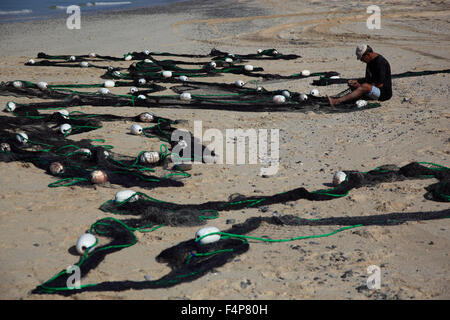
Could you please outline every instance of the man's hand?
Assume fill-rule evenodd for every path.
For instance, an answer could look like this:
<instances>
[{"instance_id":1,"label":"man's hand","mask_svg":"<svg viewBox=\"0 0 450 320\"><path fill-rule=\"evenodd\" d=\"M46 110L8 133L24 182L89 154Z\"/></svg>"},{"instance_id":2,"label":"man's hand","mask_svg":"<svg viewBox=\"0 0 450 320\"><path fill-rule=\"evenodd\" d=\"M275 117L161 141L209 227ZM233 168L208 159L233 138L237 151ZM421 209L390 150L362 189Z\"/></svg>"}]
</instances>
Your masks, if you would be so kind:
<instances>
[{"instance_id":1,"label":"man's hand","mask_svg":"<svg viewBox=\"0 0 450 320\"><path fill-rule=\"evenodd\" d=\"M359 87L360 85L358 81L353 79L351 79L349 80L348 81L349 88L350 87L355 89Z\"/></svg>"}]
</instances>

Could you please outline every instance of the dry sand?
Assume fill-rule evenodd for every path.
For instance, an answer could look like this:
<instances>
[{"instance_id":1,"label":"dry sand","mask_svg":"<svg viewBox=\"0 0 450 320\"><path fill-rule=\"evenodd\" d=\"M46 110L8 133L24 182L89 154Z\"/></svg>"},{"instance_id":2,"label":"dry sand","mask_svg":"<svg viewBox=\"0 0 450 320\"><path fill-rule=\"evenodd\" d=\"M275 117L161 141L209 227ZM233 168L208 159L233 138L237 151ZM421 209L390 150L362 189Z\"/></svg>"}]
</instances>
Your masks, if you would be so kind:
<instances>
[{"instance_id":1,"label":"dry sand","mask_svg":"<svg viewBox=\"0 0 450 320\"><path fill-rule=\"evenodd\" d=\"M365 23L370 2L344 1L228 1L189 1L165 7L121 13L82 17L81 30L67 30L64 20L43 21L0 25L0 81L18 79L56 83L98 83L102 71L50 67L34 68L22 65L41 51L51 54L84 54L93 51L106 55L121 55L127 52L145 50L205 54L213 48L236 53L253 53L259 48L277 48L280 52L300 54L303 58L293 61L269 61L251 62L271 73L290 74L306 69L313 71L339 71L343 77L361 77L366 67L354 58L354 48L357 43L367 41L390 61L393 73L412 71L448 69L450 65L449 6L447 1L377 1L382 11L382 30L368 30ZM303 186L309 190L324 188L336 170L369 170L383 164L405 165L413 161L426 161L449 166L449 74L393 79L394 96L379 108L346 114L291 113L251 113L239 112L156 109L158 115L188 120L187 129L193 130L193 120L203 120L203 128L280 129L280 166L276 175L266 178L259 176L260 165L196 165L183 188L137 189L159 199L181 203L200 203L212 200L226 200L233 192L248 195L269 195ZM450 221L432 220L392 226L369 226L320 239L268 244L252 240L248 253L195 281L165 289L77 294L68 299L395 299L450 299L450 239ZM69 250L94 221L109 215L99 210L99 206L114 195L119 188L47 188L55 179L35 167L13 162L0 164L0 299L66 299L57 295L30 295L31 290L78 259ZM384 184L352 190L349 196L331 201L313 202L304 200L270 206L266 212L256 209L229 211L208 223L222 229L227 229L226 219L235 219L237 224L252 216L270 216L275 212L307 218L366 216L396 212L425 212L449 209L449 204L425 200L425 187L433 182L417 180ZM146 275L155 280L171 270L154 259L163 250L193 237L197 228L165 228L150 233L137 235L139 241L136 245L109 256L82 281L86 283L126 280L143 281ZM132 155L160 144L145 138L127 135L130 123L105 123L103 129L79 135L73 138L104 138L119 153ZM269 89L287 89L298 92L308 92L312 88L310 79L263 84ZM308 234L309 229L294 228L276 229L267 227L252 234L283 238ZM381 267L381 290L370 290L366 287L367 269L371 264ZM77 110L134 116L145 108L95 108L87 106ZM321 95L338 93L344 89L344 84L319 88ZM241 76L227 75L219 80L230 83ZM4 105L11 97L0 97L0 105ZM30 102L25 98L16 98L17 102Z\"/></svg>"}]
</instances>

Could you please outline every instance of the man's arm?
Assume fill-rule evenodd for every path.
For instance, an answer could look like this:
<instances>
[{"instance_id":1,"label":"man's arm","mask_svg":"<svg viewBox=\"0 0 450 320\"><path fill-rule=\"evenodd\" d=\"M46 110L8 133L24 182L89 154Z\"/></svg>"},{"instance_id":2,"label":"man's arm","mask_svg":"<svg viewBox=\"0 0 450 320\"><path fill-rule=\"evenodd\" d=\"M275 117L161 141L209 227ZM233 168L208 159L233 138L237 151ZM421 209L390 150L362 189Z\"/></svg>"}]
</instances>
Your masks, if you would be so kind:
<instances>
[{"instance_id":1,"label":"man's arm","mask_svg":"<svg viewBox=\"0 0 450 320\"><path fill-rule=\"evenodd\" d=\"M373 83L371 84L381 89L384 85L384 83Z\"/></svg>"},{"instance_id":2,"label":"man's arm","mask_svg":"<svg viewBox=\"0 0 450 320\"><path fill-rule=\"evenodd\" d=\"M360 85L360 84L357 79L351 79L349 80L348 81L348 86L351 88L355 89L359 87Z\"/></svg>"},{"instance_id":3,"label":"man's arm","mask_svg":"<svg viewBox=\"0 0 450 320\"><path fill-rule=\"evenodd\" d=\"M365 77L363 78L359 78L354 81L356 81L360 84L366 83L367 82Z\"/></svg>"}]
</instances>

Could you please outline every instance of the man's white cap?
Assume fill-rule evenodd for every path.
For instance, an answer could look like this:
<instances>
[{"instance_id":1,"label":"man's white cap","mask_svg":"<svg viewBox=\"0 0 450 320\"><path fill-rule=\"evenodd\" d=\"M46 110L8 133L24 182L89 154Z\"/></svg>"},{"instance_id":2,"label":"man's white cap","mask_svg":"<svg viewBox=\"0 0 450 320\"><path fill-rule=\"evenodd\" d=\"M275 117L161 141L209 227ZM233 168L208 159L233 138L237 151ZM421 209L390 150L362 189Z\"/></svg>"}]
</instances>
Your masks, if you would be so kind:
<instances>
[{"instance_id":1,"label":"man's white cap","mask_svg":"<svg viewBox=\"0 0 450 320\"><path fill-rule=\"evenodd\" d=\"M366 53L367 49L370 48L367 44L359 44L356 49L356 52L357 60L361 60L362 56Z\"/></svg>"}]
</instances>

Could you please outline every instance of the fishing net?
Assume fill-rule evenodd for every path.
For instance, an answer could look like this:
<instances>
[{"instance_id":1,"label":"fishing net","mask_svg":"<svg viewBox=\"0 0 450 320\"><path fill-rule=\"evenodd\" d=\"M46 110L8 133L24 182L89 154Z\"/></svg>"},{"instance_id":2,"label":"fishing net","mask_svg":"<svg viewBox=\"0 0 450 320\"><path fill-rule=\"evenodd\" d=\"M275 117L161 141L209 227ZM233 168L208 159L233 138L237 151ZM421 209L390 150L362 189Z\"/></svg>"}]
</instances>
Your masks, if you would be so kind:
<instances>
[{"instance_id":1,"label":"fishing net","mask_svg":"<svg viewBox=\"0 0 450 320\"><path fill-rule=\"evenodd\" d=\"M244 65L240 65L234 64L238 61L225 61L219 60L214 62L214 64L198 62L197 64L202 65L203 68L189 69L178 67L177 64L182 64L182 61L167 60L159 61L154 58L131 64L128 69L129 73L114 73L114 70L109 70L106 74L113 78L123 78L128 79L144 77L148 80L154 80L163 79L162 70L174 71L173 76L187 75L193 77L206 77L217 76L228 73L235 74L240 74L251 77L256 77L266 79L303 79L320 76L326 78L339 76L339 73L335 71L309 73L301 72L290 75L271 74L267 73L260 73L265 70L261 67L257 67L248 64ZM194 64L188 62L184 62L184 64Z\"/></svg>"},{"instance_id":2,"label":"fishing net","mask_svg":"<svg viewBox=\"0 0 450 320\"><path fill-rule=\"evenodd\" d=\"M172 90L179 94L156 95L149 92L139 90L135 93L123 95L108 93L74 91L70 89L59 89L62 85L42 90L32 83L26 83L26 87L18 89L10 82L0 84L0 95L7 95L33 97L48 99L61 99L56 102L35 104L42 108L60 106L64 107L85 105L98 106L138 106L152 108L212 109L217 110L260 112L266 111L277 112L289 111L294 112L306 112L311 111L327 113L352 112L358 110L363 110L380 107L380 103L368 103L363 106L358 106L353 102L344 103L336 107L330 107L327 97L322 97L311 94L304 94L282 90L269 91L261 87L252 88L225 83L212 83L197 81L184 82L180 80L176 80L180 85L172 86Z\"/></svg>"},{"instance_id":3,"label":"fishing net","mask_svg":"<svg viewBox=\"0 0 450 320\"><path fill-rule=\"evenodd\" d=\"M280 53L277 49L268 49L262 50L254 54L237 54L226 52L221 51L216 49L212 49L210 55L211 56L215 56L215 59L222 59L225 57L229 57L239 59L265 60L291 60L301 58L301 55L291 54L284 54Z\"/></svg>"},{"instance_id":4,"label":"fishing net","mask_svg":"<svg viewBox=\"0 0 450 320\"><path fill-rule=\"evenodd\" d=\"M130 95L115 95L108 93L78 91L72 89L81 89L100 88L105 89L106 83L94 84L70 84L46 85L46 88L39 88L38 84L28 81L14 80L0 83L0 95L21 97L49 99L60 99L62 103L71 103L71 105L79 105L83 104L98 105L132 105L136 99L136 96ZM116 81L109 84L113 87L127 87L139 85L142 94L146 94L166 90L166 88L153 83L140 84L136 82L128 81Z\"/></svg>"},{"instance_id":5,"label":"fishing net","mask_svg":"<svg viewBox=\"0 0 450 320\"><path fill-rule=\"evenodd\" d=\"M164 250L155 258L157 262L166 264L172 269L169 273L156 280L135 281L123 280L80 285L78 287L70 286L70 272L63 270L50 279L34 289L32 294L58 294L67 296L83 292L94 292L136 290L167 288L186 282L191 282L227 263L249 250L251 241L256 241L272 243L297 241L331 236L341 232L364 226L380 225L382 226L397 225L410 221L419 221L450 218L450 214L447 210L432 212L395 213L371 216L351 217L334 217L322 219L304 219L290 215L275 217L254 217L247 219L244 223L233 225L230 229L219 232L213 232L201 237L181 242L175 246ZM107 255L137 243L134 231L148 232L156 230L161 226L146 225L141 228L133 228L114 218L105 218L98 221L91 226L90 233L108 238L110 242L102 246L95 248L93 252L89 251L90 246L76 265L80 270L81 278L85 277L91 270L97 268ZM202 237L220 234L220 241L206 244L201 244ZM279 234L285 236L292 232L287 238L273 238Z\"/></svg>"},{"instance_id":6,"label":"fishing net","mask_svg":"<svg viewBox=\"0 0 450 320\"><path fill-rule=\"evenodd\" d=\"M197 68L187 68L178 66L181 60L162 60L154 58L159 54L152 52L136 52L125 54L123 60L141 60L130 65L127 69L119 67L103 66L107 71L101 78L115 80L111 87L136 86L134 91L124 95L113 94L107 90L101 91L107 83L93 84L62 84L48 85L43 89L37 84L20 80L4 82L0 85L0 94L5 95L36 97L48 99L59 99L64 105L84 105L145 106L151 108L186 108L243 111L291 111L346 112L377 107L380 103L370 103L361 107L349 102L338 107L330 107L327 97L319 97L318 93L312 94L302 94L285 90L270 91L260 86L250 87L252 81L230 84L219 82L192 81L192 79L203 77L213 77L228 73L264 79L294 80L320 76L330 77L338 75L336 71L309 73L302 72L286 76L285 75L261 73L264 68L237 64L246 60L285 59L296 59L301 56L280 54L276 49L261 50L258 54L232 54L213 49L209 55L173 55L194 58L214 58L210 62L184 62L197 64ZM78 62L90 59L96 61L112 60L117 61L121 59L105 56L80 56L58 55L51 56L40 52L37 57L44 59L43 65L59 64L73 67L80 66ZM155 92L166 90L166 87L158 84L177 84L172 89L179 95L156 95ZM86 92L79 89L97 88L98 92ZM29 65L40 65L34 61ZM167 52L160 55L172 55ZM259 83L258 79L252 83Z\"/></svg>"},{"instance_id":7,"label":"fishing net","mask_svg":"<svg viewBox=\"0 0 450 320\"><path fill-rule=\"evenodd\" d=\"M77 68L81 68L79 67L88 68L109 69L113 69L120 70L123 68L114 68L111 66L98 65L94 63L91 61L81 60L80 62L76 63L75 63L71 61L57 61L45 60L37 61L32 60L32 62L28 62L24 64L28 66L43 67L41 66L48 67L56 67Z\"/></svg>"},{"instance_id":8,"label":"fishing net","mask_svg":"<svg viewBox=\"0 0 450 320\"><path fill-rule=\"evenodd\" d=\"M274 49L261 50L253 54L235 54L213 49L209 54L199 55L149 51L128 53L121 57L92 54L79 56L38 54L39 61L29 60L27 66L90 67L107 70L101 78L115 81L95 84L42 84L21 80L1 82L0 95L48 99L44 102L7 104L12 116L0 116L0 162L21 161L31 163L59 179L48 187L77 186L85 187L94 185L93 173L100 171L106 174L107 181L99 183L106 187L112 184L130 188L182 187L189 168L182 160L207 162L205 158L197 159L192 152L200 141L188 132L191 141L184 141L176 126L184 120L173 120L158 116L150 112L128 117L108 114L88 114L78 111L63 113L61 109L87 105L96 106L166 108L186 108L258 112L265 111L283 111L348 112L378 107L379 103L371 103L359 108L352 101L331 109L327 97L320 97L317 93L303 94L286 90L268 90L258 84L271 80L293 80L319 76L321 83L328 83L326 79L346 83L347 79L335 79L339 75L336 71L284 75L264 73L262 67L242 64L249 60L289 60L301 57L293 54L282 54ZM439 181L426 187L426 199L444 202L450 201L450 171L448 167L426 162L414 162L404 166L384 165L367 172L347 170L345 180L334 188L309 191L302 187L266 196L249 196L234 194L224 201L211 201L195 204L183 204L167 202L133 190L127 199L106 200L99 208L104 212L127 217L121 220L111 217L102 218L91 225L89 233L96 236L96 243L88 247L76 264L83 279L103 262L106 256L138 243L135 232L152 232L162 227L181 227L204 226L209 220L218 218L220 212L255 208L300 200L327 201L347 196L352 189L392 182L416 179L435 179ZM228 229L187 240L164 250L156 258L157 262L167 264L172 270L159 279L142 281L110 281L71 286L71 271L63 270L33 290L34 295L44 293L70 295L87 291L117 291L165 288L192 281L229 262L250 249L250 242L283 242L326 237L354 228L375 225L395 225L410 221L449 218L448 210L433 212L400 213L355 217L334 217L323 219L305 219L291 215L264 217L253 217ZM150 138L158 138L162 143L152 161L143 161L146 151L141 151L132 156L115 153L112 145L105 145L103 139L72 139L79 133L101 129L102 122L131 121L142 124L140 135ZM253 81L230 83L201 81L197 78L218 77L227 73L261 78ZM129 94L115 94L102 89L132 86ZM206 61L161 60L158 56L168 56L201 59ZM104 63L135 60L127 67L116 67ZM201 240L214 235L219 236L219 241L203 244ZM178 154L173 151L183 143L195 147L182 149ZM158 93L168 89L175 93L163 95ZM62 125L70 125L70 130L62 131ZM342 96L348 93L348 89L335 96ZM61 164L60 170L55 170L55 163ZM202 155L208 150L201 144ZM402 76L415 76L412 72Z\"/></svg>"},{"instance_id":9,"label":"fishing net","mask_svg":"<svg viewBox=\"0 0 450 320\"><path fill-rule=\"evenodd\" d=\"M166 263L172 271L157 280L104 282L97 284L84 285L77 288L68 287L67 280L70 275L65 269L35 289L32 293L54 293L68 295L85 291L120 291L132 289L137 290L169 287L185 282L192 281L232 260L237 256L249 250L249 241L274 242L285 242L332 236L340 232L359 227L375 225L398 225L406 222L450 218L449 209L433 212L393 213L389 214L354 217L333 217L321 219L306 219L291 215L249 218L244 223L233 225L230 229L222 231L213 231L202 236L182 242L175 246L164 250L155 258L158 263ZM367 172L346 171L347 179L334 189L320 190L309 192L303 188L296 189L283 193L266 197L247 197L235 194L229 202L210 202L198 205L179 205L158 200L138 192L121 202L110 200L103 204L100 209L118 214L139 214L140 218L131 218L120 221L114 218L104 218L91 225L90 233L112 240L107 244L97 248L92 252L87 250L77 265L81 270L81 275L85 276L88 272L99 265L106 255L137 243L134 231L149 232L165 226L173 227L203 225L206 220L217 218L219 211L232 210L303 199L323 201L346 196L351 189L383 183L413 179L422 179L437 178L445 188L450 178L450 168L430 163L412 163L399 168L394 165L384 165ZM201 239L215 234L220 235L220 240L210 243L202 244ZM448 194L436 194L437 201L444 201ZM436 192L443 192L442 188Z\"/></svg>"},{"instance_id":10,"label":"fishing net","mask_svg":"<svg viewBox=\"0 0 450 320\"><path fill-rule=\"evenodd\" d=\"M18 117L0 116L0 138L1 144L0 161L6 162L17 161L29 162L60 179L48 186L53 187L77 185L84 186L89 186L93 184L91 175L96 171L101 170L106 174L108 183L129 187L139 186L145 188L172 186L184 186L178 179L191 176L176 167L163 166L165 159L169 154L170 145L161 144L159 150L154 150L159 154L154 162L143 161L142 155L148 151L142 151L134 157L116 153L111 150L114 146L108 145L94 145L93 142L104 142L104 140L98 139L74 141L68 138L79 133L99 129L102 125L98 118L111 121L122 120L126 117L113 117L106 115L91 115L79 112L73 112L65 114L60 111L45 115L39 113L38 109L26 108L22 110L19 106L14 111ZM150 138L157 137L162 140L167 138L168 133L174 130L171 125L178 122L165 118L151 115L151 120L158 122L152 126L144 128L145 135ZM65 132L60 129L65 125L69 125L70 129ZM141 119L140 115L128 118L135 120ZM55 163L59 165L52 172L52 167Z\"/></svg>"},{"instance_id":11,"label":"fishing net","mask_svg":"<svg viewBox=\"0 0 450 320\"><path fill-rule=\"evenodd\" d=\"M167 211L184 209L207 210L213 212L234 210L271 205L278 203L284 203L301 199L306 199L312 201L321 201L330 200L347 196L351 189L372 186L380 183L400 181L415 179L424 179L435 178L439 180L441 185L445 187L450 179L450 172L448 168L439 165L424 163L418 163L414 162L403 167L399 168L394 165L384 165L368 172L348 171L343 171L346 175L346 180L334 188L313 191L309 191L302 187L291 190L281 193L269 196L257 196L247 197L240 195L229 201L212 201L199 204L179 204L171 203L156 199L142 193L137 193L134 197L139 199L132 201L117 202L109 200L102 205L100 209L104 211L119 214L125 214L142 215L145 219L149 220L148 216L154 216L147 211L153 212L156 207ZM439 195L435 192L434 197L439 200ZM172 225L181 225L175 221ZM161 216L165 215L161 212Z\"/></svg>"},{"instance_id":12,"label":"fishing net","mask_svg":"<svg viewBox=\"0 0 450 320\"><path fill-rule=\"evenodd\" d=\"M155 281L127 281L105 282L97 284L83 285L79 288L67 286L70 274L67 270L63 270L52 278L33 290L34 294L51 293L70 295L82 291L120 291L132 289L140 290L170 287L183 282L192 281L200 277L212 269L224 264L240 254L248 250L248 245L239 240L229 239L217 244L213 244L199 248L195 242L191 240L180 244L175 247L167 249L160 254L156 259L159 263L166 263L173 268L171 272ZM132 229L114 218L104 218L91 226L91 232L98 234L110 239L109 243L97 248L91 254L87 249L85 254L76 265L80 269L82 278L102 262L107 255L118 251L124 248L134 245L137 241ZM198 257L187 262L184 257L188 258L193 250L197 251ZM211 254L210 249L220 253L220 259ZM156 228L149 228L141 232L152 231Z\"/></svg>"},{"instance_id":13,"label":"fishing net","mask_svg":"<svg viewBox=\"0 0 450 320\"><path fill-rule=\"evenodd\" d=\"M293 54L286 55L278 52L276 49L272 49L260 50L260 52L253 54L235 54L212 48L209 54L200 54L178 53L145 51L139 52L135 52L124 54L122 58L95 54L91 56L92 55L49 55L42 52L38 53L37 57L44 59L59 59L68 60L72 57L80 61L89 58L94 58L102 60L123 61L126 57L130 56L129 60L143 60L151 57L152 56L169 56L191 58L210 58L212 57L218 59L225 57L233 57L241 59L259 59L263 60L272 59L279 59L288 60L300 58L301 56Z\"/></svg>"},{"instance_id":14,"label":"fishing net","mask_svg":"<svg viewBox=\"0 0 450 320\"><path fill-rule=\"evenodd\" d=\"M287 75L260 73L265 70L261 67L255 67L251 65L239 65L235 63L244 63L246 61L239 58L227 56L213 59L214 63L210 62L192 62L176 60L158 60L149 55L144 56L141 61L133 63L127 68L97 65L78 57L72 61L82 61L78 64L71 61L56 61L46 60L27 62L26 65L35 66L45 66L68 67L72 68L87 67L106 69L106 73L101 77L108 79L145 79L149 81L155 80L167 82L174 81L164 77L163 71L172 71L171 77L187 76L192 77L208 77L219 76L226 73L239 74L251 77L256 77L266 79L283 79L287 80L302 79L319 76L325 78L340 76L339 73L334 71L309 73L305 75L303 72ZM180 64L185 64L201 66L201 68L189 69L179 67ZM256 59L257 55L248 55L250 59ZM132 57L140 57L135 52ZM49 57L46 55L38 55L38 57ZM278 59L275 56L271 59ZM68 58L64 55L63 58Z\"/></svg>"},{"instance_id":15,"label":"fishing net","mask_svg":"<svg viewBox=\"0 0 450 320\"><path fill-rule=\"evenodd\" d=\"M437 70L419 71L415 72L411 71L409 71L402 73L390 75L393 79L422 76L438 74L443 73L450 73L450 69L444 69L442 70ZM318 86L326 86L334 84L346 84L350 78L335 78L334 79L332 75L321 75L319 79L315 80L313 80L312 84Z\"/></svg>"}]
</instances>

